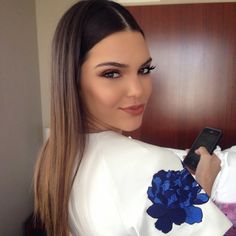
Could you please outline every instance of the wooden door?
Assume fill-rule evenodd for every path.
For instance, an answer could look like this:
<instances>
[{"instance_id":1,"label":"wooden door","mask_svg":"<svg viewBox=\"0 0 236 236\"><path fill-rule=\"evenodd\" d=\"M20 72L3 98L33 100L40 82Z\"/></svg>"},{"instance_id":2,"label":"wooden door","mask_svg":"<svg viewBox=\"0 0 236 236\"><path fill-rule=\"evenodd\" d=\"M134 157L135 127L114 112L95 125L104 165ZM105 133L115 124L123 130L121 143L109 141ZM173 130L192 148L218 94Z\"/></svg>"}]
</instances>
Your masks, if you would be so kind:
<instances>
[{"instance_id":1,"label":"wooden door","mask_svg":"<svg viewBox=\"0 0 236 236\"><path fill-rule=\"evenodd\" d=\"M150 47L151 54L154 60L153 64L157 66L157 70L153 74L153 94L151 98L150 103L145 114L143 125L138 131L132 133L133 136L147 142L162 146L177 148L189 148L195 137L203 127L208 126L222 129L224 134L220 145L224 148L236 145L236 3L220 3L216 4L191 4L169 5L146 6L128 7L143 28Z\"/></svg>"}]
</instances>

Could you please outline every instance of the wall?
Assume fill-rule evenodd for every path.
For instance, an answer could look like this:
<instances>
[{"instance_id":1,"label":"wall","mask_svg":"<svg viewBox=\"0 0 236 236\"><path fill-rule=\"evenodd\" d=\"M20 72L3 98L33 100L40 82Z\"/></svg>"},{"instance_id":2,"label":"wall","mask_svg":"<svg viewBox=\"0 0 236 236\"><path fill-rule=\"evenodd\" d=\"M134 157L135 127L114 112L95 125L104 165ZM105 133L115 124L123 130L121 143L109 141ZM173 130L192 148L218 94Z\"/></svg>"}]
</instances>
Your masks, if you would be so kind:
<instances>
[{"instance_id":1,"label":"wall","mask_svg":"<svg viewBox=\"0 0 236 236\"><path fill-rule=\"evenodd\" d=\"M71 0L67 1L63 0L35 0L36 7L37 29L38 44L39 62L40 75L41 89L42 113L43 121L43 128L49 127L50 117L49 119L50 111L50 76L51 44L54 32L59 19L66 10L68 8L77 0Z\"/></svg>"},{"instance_id":2,"label":"wall","mask_svg":"<svg viewBox=\"0 0 236 236\"><path fill-rule=\"evenodd\" d=\"M5 236L14 236L23 235L22 230L22 226L23 222L32 210L33 203L32 198L32 181L33 167L35 162L36 156L42 141L42 123L38 61L36 31L35 8L34 1L30 0L0 0L0 124L1 128L0 137L0 235Z\"/></svg>"}]
</instances>

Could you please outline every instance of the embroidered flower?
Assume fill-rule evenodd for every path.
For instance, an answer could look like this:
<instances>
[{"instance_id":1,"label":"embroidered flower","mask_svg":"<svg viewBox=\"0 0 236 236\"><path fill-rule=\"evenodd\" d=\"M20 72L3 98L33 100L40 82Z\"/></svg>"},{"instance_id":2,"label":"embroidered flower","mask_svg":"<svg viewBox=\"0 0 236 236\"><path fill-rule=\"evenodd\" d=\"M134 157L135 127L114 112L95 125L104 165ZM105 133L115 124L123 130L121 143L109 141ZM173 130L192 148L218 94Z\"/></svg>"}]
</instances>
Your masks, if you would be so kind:
<instances>
[{"instance_id":1,"label":"embroidered flower","mask_svg":"<svg viewBox=\"0 0 236 236\"><path fill-rule=\"evenodd\" d=\"M152 182L152 186L148 188L148 198L152 201L153 205L152 205L147 209L147 213L152 217L156 219L155 227L160 230L164 233L168 233L172 228L173 224L180 225L185 222L191 224L198 223L202 221L203 214L201 208L194 206L206 203L209 199L208 195L204 193L201 193L201 188L200 186L186 169L179 171L166 171L162 170L157 173L153 176Z\"/></svg>"}]
</instances>

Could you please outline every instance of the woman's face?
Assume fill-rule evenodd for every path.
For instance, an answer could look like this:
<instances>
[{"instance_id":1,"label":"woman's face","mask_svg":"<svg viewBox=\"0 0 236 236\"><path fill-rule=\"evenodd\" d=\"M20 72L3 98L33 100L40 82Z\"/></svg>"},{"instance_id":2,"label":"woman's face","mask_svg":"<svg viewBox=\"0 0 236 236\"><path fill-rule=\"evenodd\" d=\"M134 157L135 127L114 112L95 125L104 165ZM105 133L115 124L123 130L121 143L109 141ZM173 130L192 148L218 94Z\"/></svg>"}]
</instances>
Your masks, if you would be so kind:
<instances>
[{"instance_id":1,"label":"woman's face","mask_svg":"<svg viewBox=\"0 0 236 236\"><path fill-rule=\"evenodd\" d=\"M121 31L113 34L105 38L95 45L88 53L87 58L82 66L81 77L81 94L87 117L90 123L90 127L91 131L109 130L128 131L132 131L140 127L144 111L152 90L152 85L150 76L150 72L153 68L151 65L151 59L147 45L141 33L132 31Z\"/></svg>"}]
</instances>

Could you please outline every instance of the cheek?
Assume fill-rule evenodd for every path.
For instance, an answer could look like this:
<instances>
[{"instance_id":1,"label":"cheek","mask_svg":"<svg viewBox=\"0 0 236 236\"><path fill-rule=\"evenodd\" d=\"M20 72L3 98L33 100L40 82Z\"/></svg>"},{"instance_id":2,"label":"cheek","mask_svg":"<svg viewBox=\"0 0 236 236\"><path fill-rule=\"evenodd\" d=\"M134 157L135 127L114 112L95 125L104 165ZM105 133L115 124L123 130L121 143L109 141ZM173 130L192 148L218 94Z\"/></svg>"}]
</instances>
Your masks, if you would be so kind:
<instances>
[{"instance_id":1,"label":"cheek","mask_svg":"<svg viewBox=\"0 0 236 236\"><path fill-rule=\"evenodd\" d=\"M86 89L85 94L86 94L85 98L85 102L90 110L103 110L107 108L115 108L119 106L119 103L121 99L122 95L119 91L115 91L110 88L108 88L105 86L93 85L95 86L90 86L90 87Z\"/></svg>"},{"instance_id":2,"label":"cheek","mask_svg":"<svg viewBox=\"0 0 236 236\"><path fill-rule=\"evenodd\" d=\"M144 88L146 98L149 99L150 95L151 97L152 89L152 80L151 79L147 79L149 80L145 81Z\"/></svg>"}]
</instances>

